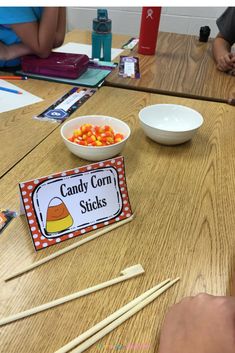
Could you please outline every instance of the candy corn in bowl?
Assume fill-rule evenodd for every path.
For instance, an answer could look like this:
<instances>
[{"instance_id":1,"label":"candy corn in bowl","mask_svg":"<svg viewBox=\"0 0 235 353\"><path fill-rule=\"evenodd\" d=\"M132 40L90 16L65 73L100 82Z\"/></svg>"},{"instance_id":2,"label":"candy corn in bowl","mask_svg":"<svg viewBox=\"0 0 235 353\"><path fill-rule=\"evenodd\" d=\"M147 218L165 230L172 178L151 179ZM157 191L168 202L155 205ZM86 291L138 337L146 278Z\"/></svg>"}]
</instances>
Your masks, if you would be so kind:
<instances>
[{"instance_id":1,"label":"candy corn in bowl","mask_svg":"<svg viewBox=\"0 0 235 353\"><path fill-rule=\"evenodd\" d=\"M65 144L70 151L81 158L91 161L99 161L114 157L120 153L124 147L130 135L130 127L124 122L114 117L99 115L91 115L87 116L81 116L68 121L61 126L61 135Z\"/></svg>"}]
</instances>

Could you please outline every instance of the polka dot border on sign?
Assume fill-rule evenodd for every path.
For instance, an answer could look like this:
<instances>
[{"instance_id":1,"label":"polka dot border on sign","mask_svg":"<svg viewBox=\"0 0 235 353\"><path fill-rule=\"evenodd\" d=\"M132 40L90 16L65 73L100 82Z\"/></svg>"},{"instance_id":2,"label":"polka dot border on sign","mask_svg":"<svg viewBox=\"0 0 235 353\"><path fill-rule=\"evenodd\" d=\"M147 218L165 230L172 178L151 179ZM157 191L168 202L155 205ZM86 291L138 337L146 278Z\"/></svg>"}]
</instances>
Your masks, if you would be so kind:
<instances>
[{"instance_id":1,"label":"polka dot border on sign","mask_svg":"<svg viewBox=\"0 0 235 353\"><path fill-rule=\"evenodd\" d=\"M123 157L121 156L110 160L94 163L93 164L58 173L22 183L20 185L21 192L25 210L27 210L27 217L36 250L39 250L56 244L75 237L83 235L90 231L95 230L130 217L132 213L130 204L128 194L125 176L124 161ZM115 168L118 173L118 178L123 205L122 210L119 216L114 219L73 232L59 237L47 239L42 235L38 225L35 212L33 206L31 197L33 192L38 186L40 184L46 180L62 176L67 177L73 174L82 173L100 168L106 167L110 167L110 166Z\"/></svg>"}]
</instances>

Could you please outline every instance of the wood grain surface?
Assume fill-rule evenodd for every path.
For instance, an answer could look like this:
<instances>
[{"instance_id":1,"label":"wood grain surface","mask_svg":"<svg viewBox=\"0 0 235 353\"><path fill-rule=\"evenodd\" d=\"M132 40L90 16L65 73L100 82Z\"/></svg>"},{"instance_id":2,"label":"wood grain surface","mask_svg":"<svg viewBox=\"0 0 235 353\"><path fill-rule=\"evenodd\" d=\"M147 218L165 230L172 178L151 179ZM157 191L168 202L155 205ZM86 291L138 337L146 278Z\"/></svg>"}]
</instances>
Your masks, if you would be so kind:
<instances>
[{"instance_id":1,"label":"wood grain surface","mask_svg":"<svg viewBox=\"0 0 235 353\"><path fill-rule=\"evenodd\" d=\"M71 89L70 85L50 83L51 82L29 79L25 81L14 81L14 84L31 93L44 99L43 101L35 104L30 105L25 107L0 114L0 177L6 173L11 168L52 132L52 131L58 127L58 124L45 122L33 119L33 118L41 113L45 110L58 99Z\"/></svg>"},{"instance_id":2,"label":"wood grain surface","mask_svg":"<svg viewBox=\"0 0 235 353\"><path fill-rule=\"evenodd\" d=\"M118 68L107 77L106 84L113 86L174 95L217 101L222 101L226 102L230 98L235 98L235 77L217 70L213 59L211 50L212 46L212 41L205 43L199 41L197 36L160 32L156 50L156 55L151 56L147 56L137 54L137 47L132 51L130 55L139 57L141 79L122 78L118 74Z\"/></svg>"},{"instance_id":3,"label":"wood grain surface","mask_svg":"<svg viewBox=\"0 0 235 353\"><path fill-rule=\"evenodd\" d=\"M58 99L71 89L72 85L63 84L31 79L26 80L28 81L9 81L15 85L33 94L42 98L42 102L31 105L18 109L0 114L0 177L3 175L28 153L34 148L54 130L58 127L58 124L44 122L33 119L33 117L41 113L45 110ZM74 30L66 34L65 43L73 41L90 44L90 39L91 35L89 31ZM118 35L113 37L113 45L119 48L129 36ZM5 72L0 72L0 79L3 74Z\"/></svg>"},{"instance_id":4,"label":"wood grain surface","mask_svg":"<svg viewBox=\"0 0 235 353\"><path fill-rule=\"evenodd\" d=\"M153 353L157 352L161 324L167 309L183 297L206 291L212 294L229 294L234 263L235 158L234 139L235 132L234 109L225 104L167 96L108 87L104 87L79 109L76 115L101 114L113 116L125 121L131 127L131 135L123 152L125 160L127 184L132 208L136 215L136 219L121 228L117 229L26 274L6 283L2 280L9 274L79 240L72 239L35 254L24 215L15 219L0 236L0 318L22 311L118 276L121 270L137 263L141 263L146 271L144 275L74 301L0 328L0 353L52 353L119 308L157 283L169 277L181 277L180 282L170 289L155 301L92 347L87 352L110 352L120 350L130 352L136 351ZM1 179L0 188L1 207L17 210L19 206L18 182L89 164L68 152L60 136L60 130L56 129ZM138 112L142 107L157 103L173 103L186 105L200 112L204 118L204 124L190 142L174 147L159 145L146 137L138 122Z\"/></svg>"}]
</instances>

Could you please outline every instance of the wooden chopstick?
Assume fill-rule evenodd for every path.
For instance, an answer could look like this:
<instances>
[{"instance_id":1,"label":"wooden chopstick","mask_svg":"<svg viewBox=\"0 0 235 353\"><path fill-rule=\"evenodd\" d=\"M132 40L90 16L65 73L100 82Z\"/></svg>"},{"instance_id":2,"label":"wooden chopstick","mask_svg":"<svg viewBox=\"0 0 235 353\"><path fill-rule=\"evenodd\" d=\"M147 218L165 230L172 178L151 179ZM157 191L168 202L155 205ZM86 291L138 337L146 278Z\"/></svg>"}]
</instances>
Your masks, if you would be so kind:
<instances>
[{"instance_id":1,"label":"wooden chopstick","mask_svg":"<svg viewBox=\"0 0 235 353\"><path fill-rule=\"evenodd\" d=\"M134 216L135 215L133 215L128 218L113 224L108 227L106 227L92 235L82 240L56 252L24 268L5 278L5 281L8 281L16 277L32 270L37 267L42 265L49 261L74 249L80 246L109 232L133 220Z\"/></svg>"},{"instance_id":2,"label":"wooden chopstick","mask_svg":"<svg viewBox=\"0 0 235 353\"><path fill-rule=\"evenodd\" d=\"M67 302L81 297L97 291L107 287L121 282L139 275L144 273L143 267L139 264L138 264L125 269L121 272L121 276L114 278L110 280L82 290L52 301L19 313L0 319L0 326L1 326L35 314L46 310Z\"/></svg>"},{"instance_id":3,"label":"wooden chopstick","mask_svg":"<svg viewBox=\"0 0 235 353\"><path fill-rule=\"evenodd\" d=\"M168 279L155 286L118 310L73 340L55 352L56 353L66 353L77 346L78 346L75 352L78 353L82 352L88 348L100 339L120 325L155 299L179 280L179 278L175 278L177 279L171 281ZM80 345L78 345L82 342L85 342Z\"/></svg>"}]
</instances>

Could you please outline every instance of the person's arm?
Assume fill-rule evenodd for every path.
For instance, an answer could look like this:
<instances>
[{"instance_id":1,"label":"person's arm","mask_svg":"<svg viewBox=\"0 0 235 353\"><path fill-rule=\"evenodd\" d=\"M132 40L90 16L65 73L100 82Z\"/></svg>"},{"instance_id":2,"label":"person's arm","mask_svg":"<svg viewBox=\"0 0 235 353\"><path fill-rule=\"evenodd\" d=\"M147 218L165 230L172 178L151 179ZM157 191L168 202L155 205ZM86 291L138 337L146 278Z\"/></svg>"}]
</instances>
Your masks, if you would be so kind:
<instances>
[{"instance_id":1,"label":"person's arm","mask_svg":"<svg viewBox=\"0 0 235 353\"><path fill-rule=\"evenodd\" d=\"M24 55L27 55L31 53L32 52L30 48L23 44L22 43L9 45L10 46L3 44L5 43L0 42L0 60L6 61L15 59Z\"/></svg>"},{"instance_id":2,"label":"person's arm","mask_svg":"<svg viewBox=\"0 0 235 353\"><path fill-rule=\"evenodd\" d=\"M226 72L235 68L235 55L231 53L231 46L228 41L226 41L220 33L219 33L215 39L214 39L212 48L214 57L217 64L217 66L218 70Z\"/></svg>"},{"instance_id":3,"label":"person's arm","mask_svg":"<svg viewBox=\"0 0 235 353\"><path fill-rule=\"evenodd\" d=\"M43 11L42 16L39 22L29 22L13 24L10 26L21 39L23 43L31 50L31 52L41 57L48 57L54 45L56 34L59 16L59 7L45 7Z\"/></svg>"},{"instance_id":4,"label":"person's arm","mask_svg":"<svg viewBox=\"0 0 235 353\"><path fill-rule=\"evenodd\" d=\"M200 295L183 299L180 303L173 306L167 314L161 331L159 353L235 353L235 298L231 297L218 297L205 294Z\"/></svg>"},{"instance_id":5,"label":"person's arm","mask_svg":"<svg viewBox=\"0 0 235 353\"><path fill-rule=\"evenodd\" d=\"M66 29L66 8L62 7L58 9L58 16L56 28L54 35L53 44L51 49L49 45L49 51L44 52L40 55L39 53L34 51L30 46L24 43L13 44L7 46L0 42L0 60L10 60L29 54L36 54L43 57L45 52L45 57L49 55L52 48L60 47L63 43ZM24 23L25 26L20 26L19 33L20 31L23 37L25 35L21 32L24 32L26 28L31 27L31 23ZM13 26L18 28L20 25L11 25ZM46 41L48 40L46 37Z\"/></svg>"},{"instance_id":6,"label":"person's arm","mask_svg":"<svg viewBox=\"0 0 235 353\"><path fill-rule=\"evenodd\" d=\"M66 30L66 8L64 7L60 7L59 10L57 26L54 43L53 42L53 47L55 48L60 46L63 44Z\"/></svg>"}]
</instances>

